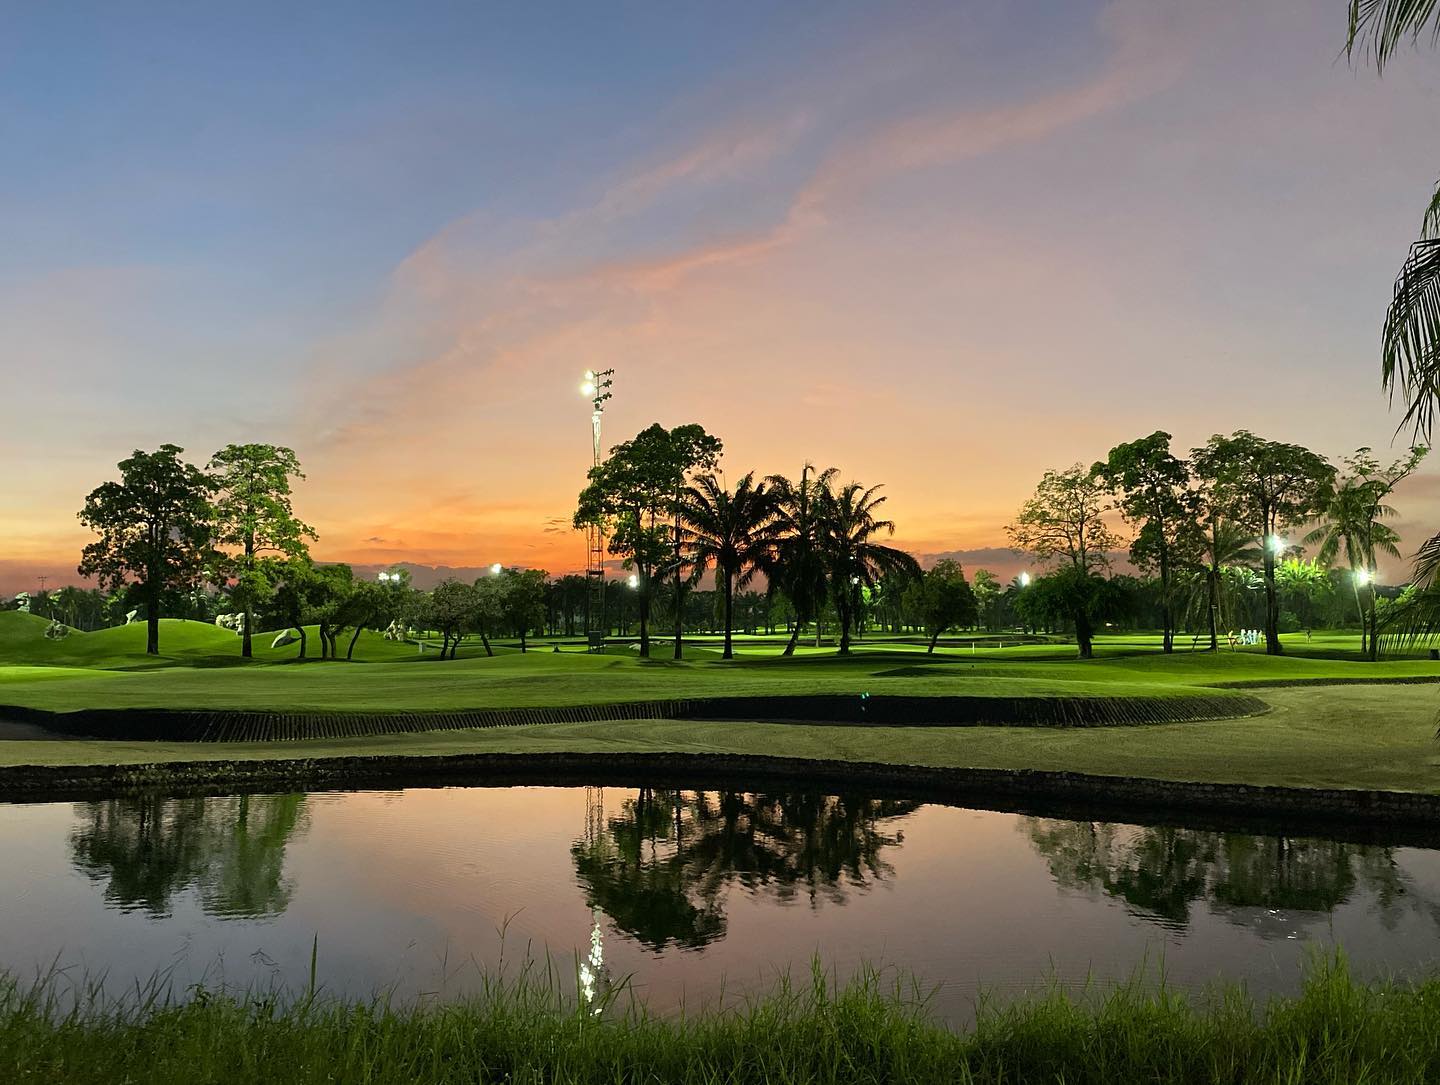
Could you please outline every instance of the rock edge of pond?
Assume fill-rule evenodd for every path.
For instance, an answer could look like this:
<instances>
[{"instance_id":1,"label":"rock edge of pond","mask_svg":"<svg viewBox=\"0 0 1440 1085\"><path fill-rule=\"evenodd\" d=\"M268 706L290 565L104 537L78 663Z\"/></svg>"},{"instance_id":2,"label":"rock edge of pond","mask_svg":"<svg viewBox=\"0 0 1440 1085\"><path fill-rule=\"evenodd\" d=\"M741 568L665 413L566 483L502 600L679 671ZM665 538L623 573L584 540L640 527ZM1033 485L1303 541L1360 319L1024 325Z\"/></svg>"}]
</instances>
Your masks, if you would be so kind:
<instances>
[{"instance_id":1,"label":"rock edge of pond","mask_svg":"<svg viewBox=\"0 0 1440 1085\"><path fill-rule=\"evenodd\" d=\"M15 722L35 724L65 735L132 741L207 742L261 742L358 737L427 731L641 719L747 720L875 726L1021 726L1076 727L1128 726L1241 718L1269 711L1266 701L1238 692L1161 696L926 696L847 694L727 696L548 707L504 707L447 711L379 712L298 712L144 708L86 709L63 712L0 705L0 716Z\"/></svg>"},{"instance_id":2,"label":"rock edge of pond","mask_svg":"<svg viewBox=\"0 0 1440 1085\"><path fill-rule=\"evenodd\" d=\"M0 767L0 800L20 802L85 800L161 791L175 795L252 793L262 791L392 790L404 787L495 786L669 786L755 791L769 787L892 794L966 806L1096 820L1127 820L1194 825L1197 819L1241 830L1263 823L1289 835L1319 834L1360 839L1403 837L1423 846L1440 846L1440 794L1186 781L1047 770L944 767L739 754L637 752L604 754L550 752L435 755L388 755L258 760L213 760L143 764Z\"/></svg>"}]
</instances>

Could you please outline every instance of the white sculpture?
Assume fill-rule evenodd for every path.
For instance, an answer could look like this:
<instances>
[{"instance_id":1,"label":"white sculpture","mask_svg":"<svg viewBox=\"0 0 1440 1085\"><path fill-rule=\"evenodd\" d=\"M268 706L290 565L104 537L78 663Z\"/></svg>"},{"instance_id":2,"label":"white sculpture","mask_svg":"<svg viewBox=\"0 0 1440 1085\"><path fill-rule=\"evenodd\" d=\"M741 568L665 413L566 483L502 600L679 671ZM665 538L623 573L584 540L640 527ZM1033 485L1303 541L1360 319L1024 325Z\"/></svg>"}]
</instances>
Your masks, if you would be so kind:
<instances>
[{"instance_id":1,"label":"white sculpture","mask_svg":"<svg viewBox=\"0 0 1440 1085\"><path fill-rule=\"evenodd\" d=\"M299 638L298 634L292 629L287 628L279 633L274 639L271 644L271 648L279 648L297 642Z\"/></svg>"}]
</instances>

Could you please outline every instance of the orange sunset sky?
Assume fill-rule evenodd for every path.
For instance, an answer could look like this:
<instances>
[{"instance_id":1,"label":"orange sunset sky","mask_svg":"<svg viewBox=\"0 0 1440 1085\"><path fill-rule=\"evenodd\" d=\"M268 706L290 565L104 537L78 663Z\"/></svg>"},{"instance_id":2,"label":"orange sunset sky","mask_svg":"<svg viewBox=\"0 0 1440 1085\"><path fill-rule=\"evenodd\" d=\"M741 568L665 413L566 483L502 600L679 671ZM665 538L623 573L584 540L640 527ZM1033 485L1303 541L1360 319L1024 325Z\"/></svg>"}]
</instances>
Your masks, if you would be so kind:
<instances>
[{"instance_id":1,"label":"orange sunset sky","mask_svg":"<svg viewBox=\"0 0 1440 1085\"><path fill-rule=\"evenodd\" d=\"M1100 458L1113 444L1166 428L1181 450L1240 426L1337 456L1363 444L1389 452L1398 418L1379 388L1378 333L1390 287L1436 175L1428 140L1440 110L1440 67L1428 53L1401 56L1382 78L1343 57L1344 2L1027 2L1010 4L558 5L526 11L480 5L355 5L340 15L265 5L206 11L39 5L11 17L0 50L0 368L9 403L0 436L0 592L74 580L81 500L131 450L174 441L200 462L229 441L290 444L307 467L296 510L319 529L319 559L471 566L498 561L565 572L583 565L583 545L567 525L589 458L588 406L576 388L586 367L618 370L605 433L612 443L651 423L700 422L726 442L725 472L796 472L806 460L885 487L902 546L1014 572L1002 528L1044 469ZM1395 495L1407 547L1440 528L1440 476L1431 464Z\"/></svg>"}]
</instances>

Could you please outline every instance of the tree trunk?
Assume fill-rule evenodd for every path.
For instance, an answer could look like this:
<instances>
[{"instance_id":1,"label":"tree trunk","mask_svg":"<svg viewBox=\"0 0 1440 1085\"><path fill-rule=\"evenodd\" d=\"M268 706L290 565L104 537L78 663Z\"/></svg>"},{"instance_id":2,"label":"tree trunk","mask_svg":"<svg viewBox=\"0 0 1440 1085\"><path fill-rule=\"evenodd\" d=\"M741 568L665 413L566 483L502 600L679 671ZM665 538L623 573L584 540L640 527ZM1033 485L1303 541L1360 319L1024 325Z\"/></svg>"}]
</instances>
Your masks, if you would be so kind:
<instances>
[{"instance_id":1,"label":"tree trunk","mask_svg":"<svg viewBox=\"0 0 1440 1085\"><path fill-rule=\"evenodd\" d=\"M303 624L297 624L297 628L299 635L299 652L297 658L301 660L306 659L307 653L307 636L305 628Z\"/></svg>"},{"instance_id":2,"label":"tree trunk","mask_svg":"<svg viewBox=\"0 0 1440 1085\"><path fill-rule=\"evenodd\" d=\"M803 624L797 617L791 636L782 654L785 657L793 656L802 632Z\"/></svg>"},{"instance_id":3,"label":"tree trunk","mask_svg":"<svg viewBox=\"0 0 1440 1085\"><path fill-rule=\"evenodd\" d=\"M359 622L356 626L347 648L346 659L347 663L353 659L353 652L363 627L364 622Z\"/></svg>"},{"instance_id":4,"label":"tree trunk","mask_svg":"<svg viewBox=\"0 0 1440 1085\"><path fill-rule=\"evenodd\" d=\"M147 632L147 640L146 653L150 655L159 655L159 627L160 609L159 605L160 593L158 587L151 587L158 583L158 579L152 578L147 581L145 597Z\"/></svg>"},{"instance_id":5,"label":"tree trunk","mask_svg":"<svg viewBox=\"0 0 1440 1085\"><path fill-rule=\"evenodd\" d=\"M681 573L680 518L677 510L675 526L675 534L674 617L675 622L673 656L674 660L681 660L683 656L682 640L683 636L683 587Z\"/></svg>"},{"instance_id":6,"label":"tree trunk","mask_svg":"<svg viewBox=\"0 0 1440 1085\"><path fill-rule=\"evenodd\" d=\"M933 654L941 631L937 629L932 636L927 650L927 654Z\"/></svg>"},{"instance_id":7,"label":"tree trunk","mask_svg":"<svg viewBox=\"0 0 1440 1085\"><path fill-rule=\"evenodd\" d=\"M1218 630L1217 626L1219 609L1219 571L1218 566L1212 565L1207 568L1208 623L1210 642L1210 651L1218 651Z\"/></svg>"},{"instance_id":8,"label":"tree trunk","mask_svg":"<svg viewBox=\"0 0 1440 1085\"><path fill-rule=\"evenodd\" d=\"M1073 614L1079 657L1083 659L1093 659L1093 630L1088 615L1082 611L1077 611Z\"/></svg>"},{"instance_id":9,"label":"tree trunk","mask_svg":"<svg viewBox=\"0 0 1440 1085\"><path fill-rule=\"evenodd\" d=\"M640 646L639 654L641 658L649 659L650 653L649 628L649 581L648 576L642 573L641 586L638 602Z\"/></svg>"},{"instance_id":10,"label":"tree trunk","mask_svg":"<svg viewBox=\"0 0 1440 1085\"><path fill-rule=\"evenodd\" d=\"M242 618L243 625L242 634L242 658L248 659L253 657L252 640L253 610L251 606L247 604L243 611Z\"/></svg>"},{"instance_id":11,"label":"tree trunk","mask_svg":"<svg viewBox=\"0 0 1440 1085\"><path fill-rule=\"evenodd\" d=\"M732 642L733 610L733 573L728 569L724 573L724 645L721 659L733 659Z\"/></svg>"},{"instance_id":12,"label":"tree trunk","mask_svg":"<svg viewBox=\"0 0 1440 1085\"><path fill-rule=\"evenodd\" d=\"M482 638L482 643L487 657L493 657L493 650L490 643L486 629L482 626L478 629Z\"/></svg>"},{"instance_id":13,"label":"tree trunk","mask_svg":"<svg viewBox=\"0 0 1440 1085\"><path fill-rule=\"evenodd\" d=\"M1279 610L1275 576L1275 553L1269 542L1271 532L1267 531L1263 537L1264 543L1264 577L1266 601L1265 626L1266 655L1281 655L1283 651L1278 632L1278 616Z\"/></svg>"},{"instance_id":14,"label":"tree trunk","mask_svg":"<svg viewBox=\"0 0 1440 1085\"><path fill-rule=\"evenodd\" d=\"M1174 652L1174 621L1171 604L1171 591L1168 555L1162 545L1159 564L1161 587L1161 609L1163 629L1162 650L1166 655Z\"/></svg>"},{"instance_id":15,"label":"tree trunk","mask_svg":"<svg viewBox=\"0 0 1440 1085\"><path fill-rule=\"evenodd\" d=\"M1377 593L1372 583L1369 587L1368 612L1368 618L1365 622L1368 627L1368 643L1366 647L1367 659L1372 662L1378 661L1378 633L1376 615L1376 607Z\"/></svg>"}]
</instances>

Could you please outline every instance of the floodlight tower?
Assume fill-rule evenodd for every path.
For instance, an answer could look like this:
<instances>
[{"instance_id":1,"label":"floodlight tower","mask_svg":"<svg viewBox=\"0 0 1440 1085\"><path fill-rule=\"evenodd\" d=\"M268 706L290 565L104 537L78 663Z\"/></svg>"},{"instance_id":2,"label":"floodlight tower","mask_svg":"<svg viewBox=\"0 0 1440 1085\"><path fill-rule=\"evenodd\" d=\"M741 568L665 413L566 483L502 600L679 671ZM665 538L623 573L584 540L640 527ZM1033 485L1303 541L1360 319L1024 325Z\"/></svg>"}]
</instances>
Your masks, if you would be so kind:
<instances>
[{"instance_id":1,"label":"floodlight tower","mask_svg":"<svg viewBox=\"0 0 1440 1085\"><path fill-rule=\"evenodd\" d=\"M586 581L587 585L586 622L587 643L591 650L602 648L608 631L604 617L604 596L605 584L603 524L598 520L586 526L587 544ZM591 400L592 466L597 469L602 463L601 425L605 403L613 397L609 390L613 383L614 368L601 371L586 370L580 391Z\"/></svg>"}]
</instances>

